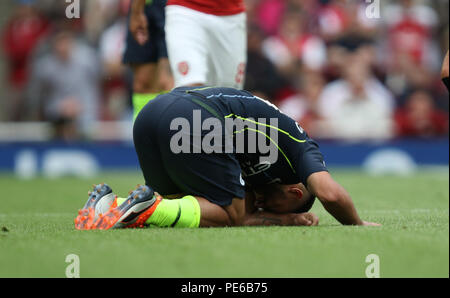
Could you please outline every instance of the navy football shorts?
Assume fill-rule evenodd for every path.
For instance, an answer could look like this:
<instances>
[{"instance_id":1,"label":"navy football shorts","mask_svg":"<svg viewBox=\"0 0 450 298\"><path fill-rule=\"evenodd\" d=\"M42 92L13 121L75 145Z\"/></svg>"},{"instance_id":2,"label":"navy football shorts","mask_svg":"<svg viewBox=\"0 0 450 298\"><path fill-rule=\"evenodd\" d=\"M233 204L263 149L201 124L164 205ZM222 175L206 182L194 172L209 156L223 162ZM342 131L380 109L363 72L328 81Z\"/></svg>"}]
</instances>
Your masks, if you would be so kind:
<instances>
[{"instance_id":1,"label":"navy football shorts","mask_svg":"<svg viewBox=\"0 0 450 298\"><path fill-rule=\"evenodd\" d=\"M210 112L185 98L175 96L170 93L158 97L144 107L135 120L133 131L134 144L146 184L162 195L181 194L190 195L202 197L220 206L226 206L231 205L233 197L243 199L245 195L244 181L242 180L240 164L234 155L223 150L222 153L192 153L194 144L192 131L193 123L193 110L200 110L202 119L214 117ZM190 153L174 153L170 145L172 137L179 131L170 129L172 121L177 118L186 119L190 124L191 130L189 134L190 142ZM208 132L202 132L202 136Z\"/></svg>"},{"instance_id":2,"label":"navy football shorts","mask_svg":"<svg viewBox=\"0 0 450 298\"><path fill-rule=\"evenodd\" d=\"M155 0L145 6L145 13L147 17L148 23L149 40L142 46L138 44L129 30L128 31L126 39L126 47L123 59L123 63L128 64L140 64L155 63L161 58L166 58L168 57L165 39L165 33L164 29L165 23L165 8L166 0Z\"/></svg>"}]
</instances>

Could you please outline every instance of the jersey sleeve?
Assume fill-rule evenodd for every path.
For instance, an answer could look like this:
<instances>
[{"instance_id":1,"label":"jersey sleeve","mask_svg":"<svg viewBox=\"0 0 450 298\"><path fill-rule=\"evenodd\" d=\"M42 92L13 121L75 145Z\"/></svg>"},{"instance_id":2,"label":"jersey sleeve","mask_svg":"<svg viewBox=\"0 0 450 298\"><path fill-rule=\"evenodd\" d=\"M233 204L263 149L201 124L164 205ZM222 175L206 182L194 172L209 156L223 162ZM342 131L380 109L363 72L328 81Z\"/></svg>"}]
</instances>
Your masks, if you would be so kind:
<instances>
[{"instance_id":1,"label":"jersey sleeve","mask_svg":"<svg viewBox=\"0 0 450 298\"><path fill-rule=\"evenodd\" d=\"M309 176L314 173L328 170L325 164L324 157L320 150L318 143L311 139L301 126L296 121L280 112L279 121L279 144L280 150L283 150L293 175L294 179L288 182L292 182L295 178L296 182L300 182L306 185ZM278 158L284 157L283 155Z\"/></svg>"},{"instance_id":2,"label":"jersey sleeve","mask_svg":"<svg viewBox=\"0 0 450 298\"><path fill-rule=\"evenodd\" d=\"M301 182L307 187L307 180L310 175L317 172L328 171L324 159L323 155L319 149L319 147L317 143L311 139L308 138L307 142L304 143L302 150L303 151L300 156L300 161L296 165L296 171Z\"/></svg>"}]
</instances>

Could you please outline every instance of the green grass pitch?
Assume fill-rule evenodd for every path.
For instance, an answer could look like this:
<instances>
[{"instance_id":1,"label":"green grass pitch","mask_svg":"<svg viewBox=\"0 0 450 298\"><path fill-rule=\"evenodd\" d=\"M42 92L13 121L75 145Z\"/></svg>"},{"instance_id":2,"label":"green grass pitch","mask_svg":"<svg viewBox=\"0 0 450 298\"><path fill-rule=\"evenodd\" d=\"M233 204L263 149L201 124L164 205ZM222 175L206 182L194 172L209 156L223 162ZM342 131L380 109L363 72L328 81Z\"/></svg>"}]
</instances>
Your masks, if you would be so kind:
<instances>
[{"instance_id":1,"label":"green grass pitch","mask_svg":"<svg viewBox=\"0 0 450 298\"><path fill-rule=\"evenodd\" d=\"M2 198L0 208L0 277L65 277L66 255L73 254L80 256L80 277L240 277L365 277L366 255L377 254L380 258L380 277L449 277L449 177L447 172L432 172L422 171L415 175L406 177L389 176L371 177L357 171L332 170L335 179L350 192L363 219L382 223L383 227L345 227L340 225L316 202L313 210L320 218L320 225L316 227L253 227L186 229L150 229L95 231L76 231L72 220L87 198L87 192L93 183L107 182L117 194L124 196L138 183L143 183L139 173L110 173L91 179L66 178L51 180L40 178L27 181L20 181L7 174L0 175L0 186Z\"/></svg>"}]
</instances>

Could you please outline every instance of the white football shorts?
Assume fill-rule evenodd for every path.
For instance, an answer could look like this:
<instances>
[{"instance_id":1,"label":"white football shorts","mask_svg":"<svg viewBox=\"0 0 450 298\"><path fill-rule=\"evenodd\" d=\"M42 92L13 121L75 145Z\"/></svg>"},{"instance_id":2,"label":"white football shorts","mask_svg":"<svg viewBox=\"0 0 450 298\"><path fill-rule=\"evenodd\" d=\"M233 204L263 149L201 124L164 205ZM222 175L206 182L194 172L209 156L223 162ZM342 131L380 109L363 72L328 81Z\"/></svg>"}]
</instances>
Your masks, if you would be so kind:
<instances>
[{"instance_id":1,"label":"white football shorts","mask_svg":"<svg viewBox=\"0 0 450 298\"><path fill-rule=\"evenodd\" d=\"M244 84L247 53L246 14L242 13L229 16L218 16L204 13L181 6L169 4L166 8L166 22L165 26L166 38L169 60L174 77L175 87L186 86L196 84L211 86L230 87L242 90Z\"/></svg>"}]
</instances>

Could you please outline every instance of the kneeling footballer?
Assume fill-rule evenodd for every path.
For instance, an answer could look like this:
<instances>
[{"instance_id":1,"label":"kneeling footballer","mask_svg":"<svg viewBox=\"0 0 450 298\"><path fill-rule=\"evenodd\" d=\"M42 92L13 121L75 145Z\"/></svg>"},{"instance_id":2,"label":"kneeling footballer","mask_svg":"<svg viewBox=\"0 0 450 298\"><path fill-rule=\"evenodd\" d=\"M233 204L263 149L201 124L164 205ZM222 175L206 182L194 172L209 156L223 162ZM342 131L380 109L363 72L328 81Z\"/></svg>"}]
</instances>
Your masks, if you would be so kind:
<instances>
[{"instance_id":1,"label":"kneeling footballer","mask_svg":"<svg viewBox=\"0 0 450 298\"><path fill-rule=\"evenodd\" d=\"M102 184L95 186L87 202L75 220L76 229L136 228L152 226L163 227L212 227L254 225L318 225L318 217L308 212L317 198L323 206L336 220L345 225L379 225L363 221L359 216L348 192L333 179L328 171L317 143L308 136L298 123L281 112L272 104L248 92L231 88L191 87L180 87L149 102L139 113L133 126L133 138L136 151L146 185L140 185L126 198L117 197L108 185Z\"/></svg>"}]
</instances>

